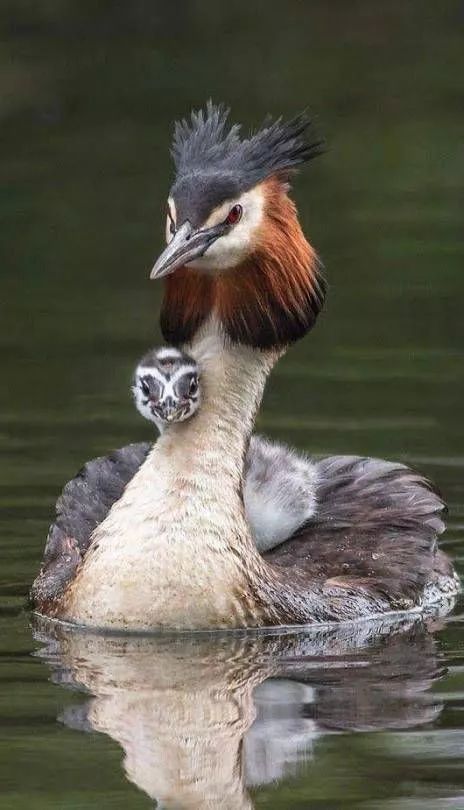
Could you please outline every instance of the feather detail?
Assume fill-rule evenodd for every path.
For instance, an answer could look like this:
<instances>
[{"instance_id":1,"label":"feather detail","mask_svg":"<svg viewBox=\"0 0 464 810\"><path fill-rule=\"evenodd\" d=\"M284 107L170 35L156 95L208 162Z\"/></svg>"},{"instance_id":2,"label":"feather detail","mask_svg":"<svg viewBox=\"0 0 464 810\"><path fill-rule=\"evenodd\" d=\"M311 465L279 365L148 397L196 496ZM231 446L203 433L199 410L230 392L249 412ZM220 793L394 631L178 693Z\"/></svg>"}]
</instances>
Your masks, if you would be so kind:
<instances>
[{"instance_id":1,"label":"feather detail","mask_svg":"<svg viewBox=\"0 0 464 810\"><path fill-rule=\"evenodd\" d=\"M178 178L206 171L234 176L242 191L252 187L273 175L281 173L285 175L295 170L300 165L312 159L324 151L324 141L314 130L314 122L305 112L286 122L280 117L274 121L269 115L258 130L245 139L240 138L240 124L228 125L229 109L222 104L216 105L209 100L204 110L192 111L190 118L176 122L171 152Z\"/></svg>"},{"instance_id":2,"label":"feather detail","mask_svg":"<svg viewBox=\"0 0 464 810\"><path fill-rule=\"evenodd\" d=\"M163 336L167 342L176 346L190 343L212 311L214 306L214 290L213 279L209 276L194 272L190 268L182 267L166 279L165 294L160 315L160 325Z\"/></svg>"}]
</instances>

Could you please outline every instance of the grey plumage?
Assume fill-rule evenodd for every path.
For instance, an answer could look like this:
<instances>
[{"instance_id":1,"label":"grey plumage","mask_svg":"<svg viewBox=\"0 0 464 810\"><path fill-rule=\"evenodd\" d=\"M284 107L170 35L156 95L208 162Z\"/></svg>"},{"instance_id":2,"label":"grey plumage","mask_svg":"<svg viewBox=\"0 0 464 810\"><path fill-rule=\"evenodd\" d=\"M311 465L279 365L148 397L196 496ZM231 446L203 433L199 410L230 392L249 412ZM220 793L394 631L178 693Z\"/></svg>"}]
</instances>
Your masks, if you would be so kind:
<instances>
[{"instance_id":1,"label":"grey plumage","mask_svg":"<svg viewBox=\"0 0 464 810\"><path fill-rule=\"evenodd\" d=\"M246 516L254 537L257 548L262 553L287 540L303 524L313 517L316 509L317 475L317 465L307 457L292 450L284 444L272 442L260 436L252 435L246 457L244 473L243 494Z\"/></svg>"},{"instance_id":2,"label":"grey plumage","mask_svg":"<svg viewBox=\"0 0 464 810\"><path fill-rule=\"evenodd\" d=\"M307 132L312 126L311 120L304 112L285 123L280 116L276 121L269 116L257 131L248 138L240 138L240 124L228 125L229 109L222 104L215 105L209 100L205 110L192 111L190 121L185 119L176 122L171 152L178 177L200 170L213 170L234 175L242 185L242 189L249 188L272 174L290 170L320 154L324 146L323 140L312 133L308 138Z\"/></svg>"},{"instance_id":3,"label":"grey plumage","mask_svg":"<svg viewBox=\"0 0 464 810\"><path fill-rule=\"evenodd\" d=\"M332 529L342 529L354 524L365 529L378 530L382 523L387 524L398 531L419 529L426 525L437 534L444 532L443 512L445 505L438 493L421 475L402 464L379 459L354 456L330 456L317 461L319 506L317 513L319 523L330 525Z\"/></svg>"},{"instance_id":4,"label":"grey plumage","mask_svg":"<svg viewBox=\"0 0 464 810\"><path fill-rule=\"evenodd\" d=\"M316 492L317 508L314 517L291 538L266 555L271 562L287 570L286 579L312 577L315 585L319 582L330 606L333 593L333 610L337 612L337 603L342 595L351 595L353 604L365 598L367 613L371 604L378 604L381 613L387 605L392 610L406 609L429 602L458 589L459 585L450 560L437 547L437 537L445 528L442 518L445 506L440 496L426 479L403 465L375 459L352 456L334 456L316 461L318 484Z\"/></svg>"},{"instance_id":5,"label":"grey plumage","mask_svg":"<svg viewBox=\"0 0 464 810\"><path fill-rule=\"evenodd\" d=\"M56 601L74 577L76 571L88 549L93 531L105 518L113 504L121 497L126 486L145 459L152 445L145 443L131 444L104 456L93 459L86 463L73 479L66 484L56 503L55 519L50 527L45 547L41 569L32 586L31 596L35 604L47 605Z\"/></svg>"},{"instance_id":6,"label":"grey plumage","mask_svg":"<svg viewBox=\"0 0 464 810\"><path fill-rule=\"evenodd\" d=\"M185 118L175 122L171 153L178 177L195 169L213 166L217 167L225 164L230 154L240 146L240 125L234 124L227 129L227 122L229 111L223 104L215 105L210 100L206 106L206 110L192 111L189 121Z\"/></svg>"}]
</instances>

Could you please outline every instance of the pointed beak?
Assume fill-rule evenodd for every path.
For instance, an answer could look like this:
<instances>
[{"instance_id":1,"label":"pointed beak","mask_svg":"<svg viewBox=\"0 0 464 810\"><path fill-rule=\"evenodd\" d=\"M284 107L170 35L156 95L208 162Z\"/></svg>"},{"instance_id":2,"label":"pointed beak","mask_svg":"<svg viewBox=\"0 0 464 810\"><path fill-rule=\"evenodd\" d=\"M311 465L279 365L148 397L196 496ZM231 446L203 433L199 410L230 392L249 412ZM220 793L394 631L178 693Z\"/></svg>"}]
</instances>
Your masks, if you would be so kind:
<instances>
[{"instance_id":1,"label":"pointed beak","mask_svg":"<svg viewBox=\"0 0 464 810\"><path fill-rule=\"evenodd\" d=\"M176 232L171 241L159 257L150 273L150 279L159 279L169 275L179 268L204 255L209 246L224 232L221 226L216 226L202 230L195 230L187 220Z\"/></svg>"},{"instance_id":2,"label":"pointed beak","mask_svg":"<svg viewBox=\"0 0 464 810\"><path fill-rule=\"evenodd\" d=\"M170 422L174 420L177 414L178 409L174 400L172 397L166 397L166 399L162 401L160 411L162 417L165 421Z\"/></svg>"}]
</instances>

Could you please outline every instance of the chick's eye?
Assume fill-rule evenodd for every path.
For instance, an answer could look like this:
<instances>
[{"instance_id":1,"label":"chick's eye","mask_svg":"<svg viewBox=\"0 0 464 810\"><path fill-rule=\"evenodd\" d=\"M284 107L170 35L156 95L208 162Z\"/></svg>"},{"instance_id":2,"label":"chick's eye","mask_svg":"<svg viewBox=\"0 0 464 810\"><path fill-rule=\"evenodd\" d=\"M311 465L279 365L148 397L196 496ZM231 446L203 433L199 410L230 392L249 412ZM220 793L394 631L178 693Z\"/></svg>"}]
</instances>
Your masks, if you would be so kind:
<instances>
[{"instance_id":1,"label":"chick's eye","mask_svg":"<svg viewBox=\"0 0 464 810\"><path fill-rule=\"evenodd\" d=\"M234 225L238 223L241 219L243 210L241 205L235 204L230 210L226 219L226 223L229 225Z\"/></svg>"},{"instance_id":2,"label":"chick's eye","mask_svg":"<svg viewBox=\"0 0 464 810\"><path fill-rule=\"evenodd\" d=\"M197 392L198 386L198 381L196 377L192 377L190 381L189 388L189 395L193 395Z\"/></svg>"},{"instance_id":3,"label":"chick's eye","mask_svg":"<svg viewBox=\"0 0 464 810\"><path fill-rule=\"evenodd\" d=\"M148 397L150 394L150 389L148 384L147 381L142 379L143 380L140 380L141 389L144 395Z\"/></svg>"}]
</instances>

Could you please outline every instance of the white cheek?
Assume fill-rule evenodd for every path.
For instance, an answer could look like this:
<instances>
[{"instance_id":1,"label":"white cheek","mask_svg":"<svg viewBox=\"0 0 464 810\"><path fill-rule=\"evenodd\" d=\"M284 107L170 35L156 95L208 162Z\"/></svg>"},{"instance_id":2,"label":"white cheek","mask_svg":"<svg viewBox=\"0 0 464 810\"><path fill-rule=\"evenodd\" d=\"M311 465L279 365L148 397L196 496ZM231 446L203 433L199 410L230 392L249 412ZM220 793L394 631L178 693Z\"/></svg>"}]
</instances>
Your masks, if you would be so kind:
<instances>
[{"instance_id":1,"label":"white cheek","mask_svg":"<svg viewBox=\"0 0 464 810\"><path fill-rule=\"evenodd\" d=\"M192 261L189 265L206 271L228 269L240 264L250 253L255 233L262 221L264 205L264 197L262 189L258 188L246 193L237 201L243 207L242 217L238 224L231 229L229 233L218 239L208 248L204 256ZM225 217L234 203L232 200L225 209L221 206L219 216Z\"/></svg>"},{"instance_id":2,"label":"white cheek","mask_svg":"<svg viewBox=\"0 0 464 810\"><path fill-rule=\"evenodd\" d=\"M246 257L250 251L250 247L253 229L249 227L247 220L242 221L232 229L228 234L220 238L210 246L203 257L199 260L205 268L216 269L225 269L233 267L241 263Z\"/></svg>"}]
</instances>

